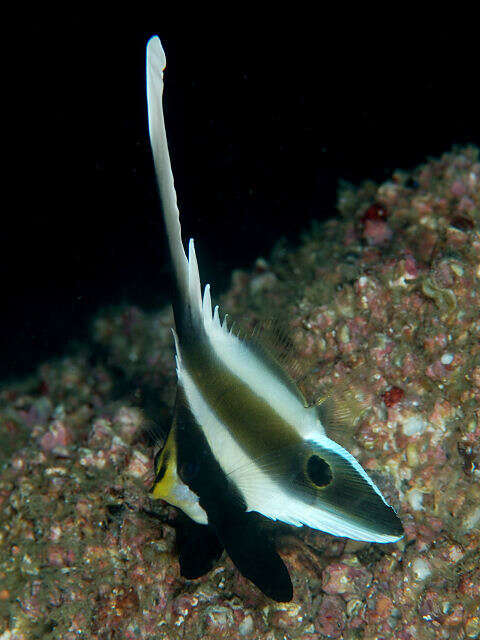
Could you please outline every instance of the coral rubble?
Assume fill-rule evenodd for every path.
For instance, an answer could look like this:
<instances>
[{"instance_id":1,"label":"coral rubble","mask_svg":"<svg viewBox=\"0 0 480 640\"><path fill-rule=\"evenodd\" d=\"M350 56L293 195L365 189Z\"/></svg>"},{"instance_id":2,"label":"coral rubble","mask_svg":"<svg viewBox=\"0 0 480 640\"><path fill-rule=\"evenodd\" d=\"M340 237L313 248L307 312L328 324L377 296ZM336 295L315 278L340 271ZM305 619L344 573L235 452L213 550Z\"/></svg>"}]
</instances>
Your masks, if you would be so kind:
<instances>
[{"instance_id":1,"label":"coral rubble","mask_svg":"<svg viewBox=\"0 0 480 640\"><path fill-rule=\"evenodd\" d=\"M231 287L221 301L224 310L252 325L266 315L277 314L289 328L295 350L310 372L304 383L306 394L342 397L353 420L338 432L398 511L406 529L405 539L393 545L376 545L335 538L317 531L278 526L278 545L293 578L295 593L291 604L272 603L241 576L225 554L208 576L191 582L180 577L175 548L175 509L149 502L146 489L152 469L152 446L144 431L150 419L166 428L176 386L169 309L148 315L133 307L104 313L95 321L95 339L104 356L93 361L88 344L82 354L45 364L26 381L5 385L0 392L0 436L3 455L0 480L0 639L202 639L315 640L324 638L404 640L480 638L480 166L477 150L470 147L449 152L409 173L397 171L387 183L340 190L338 217L313 226L294 251L279 243L269 263L260 259L251 272L234 272ZM154 412L146 408L153 397Z\"/></svg>"}]
</instances>

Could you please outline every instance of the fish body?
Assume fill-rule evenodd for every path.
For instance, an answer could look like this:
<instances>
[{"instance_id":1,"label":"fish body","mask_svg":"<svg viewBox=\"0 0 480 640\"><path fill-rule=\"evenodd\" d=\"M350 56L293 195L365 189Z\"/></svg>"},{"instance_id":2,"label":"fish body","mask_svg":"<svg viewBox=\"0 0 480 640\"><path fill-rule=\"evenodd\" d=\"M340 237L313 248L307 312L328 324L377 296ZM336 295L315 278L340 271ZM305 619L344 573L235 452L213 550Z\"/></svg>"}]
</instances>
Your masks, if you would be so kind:
<instances>
[{"instance_id":1,"label":"fish body","mask_svg":"<svg viewBox=\"0 0 480 640\"><path fill-rule=\"evenodd\" d=\"M180 553L181 570L188 577L197 577L207 570L224 547L240 571L272 598L283 602L292 599L292 586L288 572L264 526L265 519L280 521L295 526L307 525L334 535L381 543L394 542L403 536L400 519L358 462L350 453L327 435L319 406L309 406L297 385L272 352L259 341L237 335L225 316L221 321L218 307L212 308L210 288L207 284L202 292L193 239L189 241L187 258L182 240L179 214L166 138L162 102L165 55L158 37L152 37L147 46L147 95L150 137L175 282L174 308L176 363L178 385L172 425L166 444L155 460L155 481L150 497L165 500L183 511L189 535L184 535ZM189 555L189 542L193 540L202 541Z\"/></svg>"}]
</instances>

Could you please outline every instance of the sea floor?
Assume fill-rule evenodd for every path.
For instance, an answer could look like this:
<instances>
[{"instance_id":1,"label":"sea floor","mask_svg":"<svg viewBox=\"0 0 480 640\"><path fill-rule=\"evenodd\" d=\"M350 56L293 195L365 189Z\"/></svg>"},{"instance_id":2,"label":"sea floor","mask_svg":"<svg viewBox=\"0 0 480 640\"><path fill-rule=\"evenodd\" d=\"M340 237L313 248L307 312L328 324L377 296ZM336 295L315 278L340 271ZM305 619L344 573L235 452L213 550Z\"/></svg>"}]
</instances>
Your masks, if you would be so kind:
<instances>
[{"instance_id":1,"label":"sea floor","mask_svg":"<svg viewBox=\"0 0 480 640\"><path fill-rule=\"evenodd\" d=\"M334 435L350 449L398 511L406 532L400 543L383 545L350 541L305 528L279 527L277 545L292 575L295 596L290 604L273 603L241 575L225 553L211 573L193 582L180 577L175 544L175 509L148 499L154 450L149 432L167 429L175 392L175 377L170 308L147 314L137 308L112 309L95 318L91 342L72 355L44 363L31 377L1 386L0 395L0 640L45 639L186 639L319 640L324 638L402 640L480 638L480 166L478 148L455 149L411 172L396 172L387 182L340 189L337 216L327 222L314 224L295 249L280 241L269 262L260 258L250 272L233 272L229 291L219 301L222 309L249 326L275 315L289 331L296 356L309 372L303 383L306 396L339 398L352 419Z\"/></svg>"}]
</instances>

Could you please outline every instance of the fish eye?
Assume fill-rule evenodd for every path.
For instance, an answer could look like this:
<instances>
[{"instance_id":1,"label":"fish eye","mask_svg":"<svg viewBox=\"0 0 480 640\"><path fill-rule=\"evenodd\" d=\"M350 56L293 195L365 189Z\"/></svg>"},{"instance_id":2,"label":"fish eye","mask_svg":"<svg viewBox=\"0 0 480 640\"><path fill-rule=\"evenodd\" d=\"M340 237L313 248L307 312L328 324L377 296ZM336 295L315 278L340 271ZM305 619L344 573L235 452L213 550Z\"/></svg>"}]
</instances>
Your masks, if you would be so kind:
<instances>
[{"instance_id":1,"label":"fish eye","mask_svg":"<svg viewBox=\"0 0 480 640\"><path fill-rule=\"evenodd\" d=\"M325 460L316 455L312 455L308 460L306 470L309 478L317 487L326 487L331 483L333 476L330 466Z\"/></svg>"}]
</instances>

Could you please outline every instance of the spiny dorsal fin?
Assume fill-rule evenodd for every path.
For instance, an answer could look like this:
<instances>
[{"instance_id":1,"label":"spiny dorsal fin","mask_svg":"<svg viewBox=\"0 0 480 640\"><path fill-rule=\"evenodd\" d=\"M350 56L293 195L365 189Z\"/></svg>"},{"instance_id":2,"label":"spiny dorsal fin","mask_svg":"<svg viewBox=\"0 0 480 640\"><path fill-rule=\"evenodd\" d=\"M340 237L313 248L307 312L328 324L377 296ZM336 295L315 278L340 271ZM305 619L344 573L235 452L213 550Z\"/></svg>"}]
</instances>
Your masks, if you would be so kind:
<instances>
[{"instance_id":1,"label":"spiny dorsal fin","mask_svg":"<svg viewBox=\"0 0 480 640\"><path fill-rule=\"evenodd\" d=\"M166 65L166 57L159 38L155 36L148 41L146 61L146 77L149 133L156 175L171 259L174 270L174 281L177 289L173 305L177 332L181 335L185 327L190 330L201 327L201 301L200 278L193 240L189 240L188 259L182 242L179 212L166 135L162 101L164 84L163 76Z\"/></svg>"}]
</instances>

